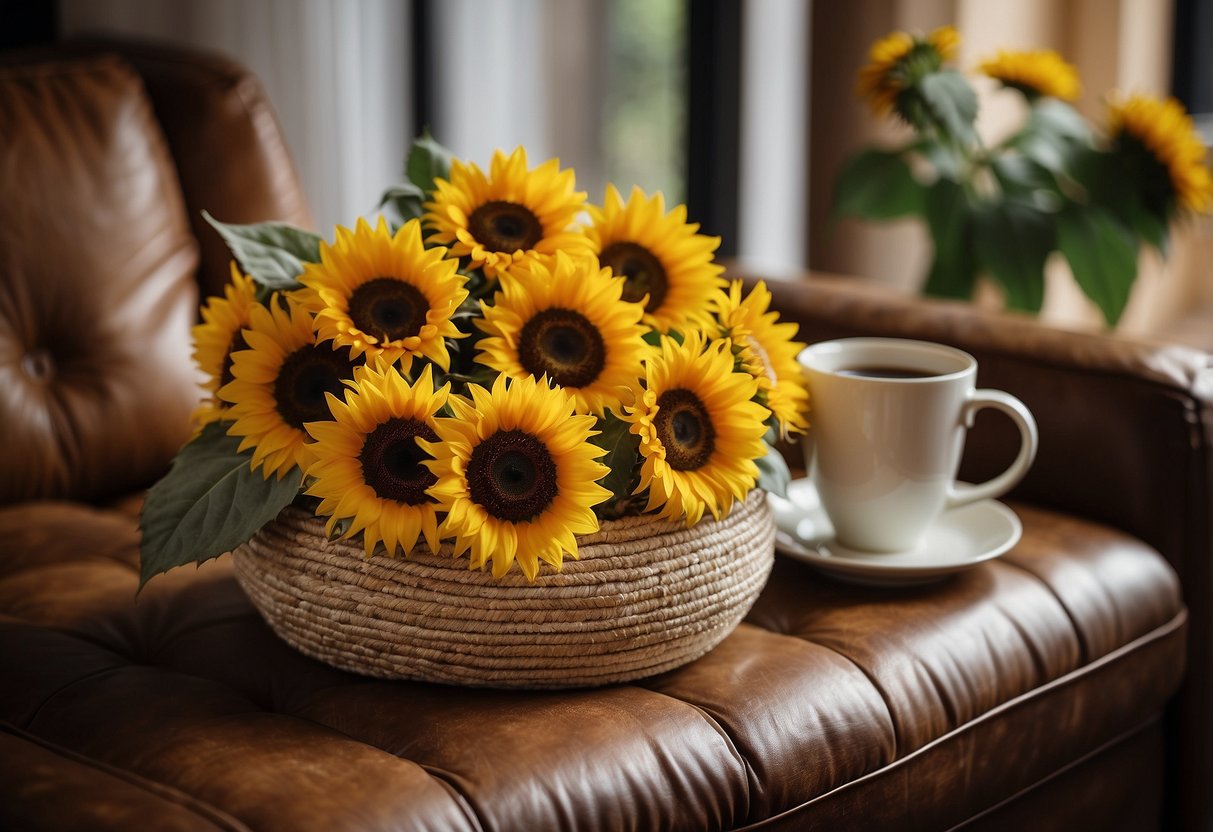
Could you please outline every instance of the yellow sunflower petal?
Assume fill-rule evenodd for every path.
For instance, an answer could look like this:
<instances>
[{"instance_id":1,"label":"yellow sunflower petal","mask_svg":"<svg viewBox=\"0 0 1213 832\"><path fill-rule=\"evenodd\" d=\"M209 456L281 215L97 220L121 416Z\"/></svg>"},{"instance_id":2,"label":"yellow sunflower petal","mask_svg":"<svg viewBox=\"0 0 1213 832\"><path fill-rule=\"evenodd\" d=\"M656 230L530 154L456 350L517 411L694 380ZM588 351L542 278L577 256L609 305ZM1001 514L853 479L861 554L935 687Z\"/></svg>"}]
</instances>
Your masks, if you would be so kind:
<instances>
[{"instance_id":1,"label":"yellow sunflower petal","mask_svg":"<svg viewBox=\"0 0 1213 832\"><path fill-rule=\"evenodd\" d=\"M436 419L437 441L423 445L436 457L428 467L439 479L431 492L445 516L439 533L453 537L469 550L472 568L491 564L494 577L506 575L515 563L529 580L537 578L540 561L555 565L576 549L569 546L572 530L587 532L599 528L592 507L610 496L610 492L596 484L609 470L596 459L602 452L586 440L593 434L593 417L573 415L573 399L563 391L528 376L508 382L502 373L488 390L472 384L473 407L463 405L458 419Z\"/></svg>"},{"instance_id":2,"label":"yellow sunflower petal","mask_svg":"<svg viewBox=\"0 0 1213 832\"><path fill-rule=\"evenodd\" d=\"M649 488L648 511L659 510L661 516L673 520L684 519L689 526L699 521L706 509L718 518L727 514L735 500L740 500L755 485L758 470L752 461L765 453L764 437L769 410L753 401L758 392L758 381L747 372L734 372L732 354L719 343L706 343L698 332L691 332L681 345L671 338L664 339L660 354L647 363L643 391L635 390L635 405L625 409L625 417L642 437L640 451L644 460L637 494Z\"/></svg>"},{"instance_id":3,"label":"yellow sunflower petal","mask_svg":"<svg viewBox=\"0 0 1213 832\"><path fill-rule=\"evenodd\" d=\"M705 311L713 293L722 282L723 267L714 262L714 253L720 243L720 238L697 234L699 225L686 222L686 206L679 206L667 214L662 193L647 196L638 188L633 188L627 203L611 184L607 189L602 207L589 206L591 225L586 232L601 265L624 279L623 301L645 303L645 323L659 330L681 329L689 325L706 323Z\"/></svg>"}]
</instances>

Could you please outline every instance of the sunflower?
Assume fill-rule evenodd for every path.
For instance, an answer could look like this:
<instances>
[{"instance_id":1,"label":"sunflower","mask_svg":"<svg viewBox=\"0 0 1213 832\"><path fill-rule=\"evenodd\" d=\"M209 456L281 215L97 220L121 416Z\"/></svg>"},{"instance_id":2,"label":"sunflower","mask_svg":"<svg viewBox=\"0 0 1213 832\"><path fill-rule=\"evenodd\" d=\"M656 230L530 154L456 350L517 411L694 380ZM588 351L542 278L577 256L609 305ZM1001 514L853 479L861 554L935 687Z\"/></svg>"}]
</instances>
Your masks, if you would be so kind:
<instances>
[{"instance_id":1,"label":"sunflower","mask_svg":"<svg viewBox=\"0 0 1213 832\"><path fill-rule=\"evenodd\" d=\"M635 404L625 408L625 419L632 423L630 430L639 436L642 459L641 480L636 493L649 489L647 512L660 508L660 516L673 521L685 517L688 527L698 522L706 509L717 519L728 513L735 499L742 499L755 485L759 473L754 461L765 454L765 421L770 411L753 400L759 383L748 373L734 371L734 358L723 339L705 344L701 332L691 332L681 346L672 338L663 339L660 354L647 362L644 389L635 390Z\"/></svg>"},{"instance_id":2,"label":"sunflower","mask_svg":"<svg viewBox=\"0 0 1213 832\"><path fill-rule=\"evenodd\" d=\"M589 246L584 234L572 223L583 208L586 193L574 191L575 175L571 169L560 171L558 160L550 160L528 172L526 152L521 146L508 155L495 151L488 177L475 165L453 160L449 180L436 179L432 202L425 203L424 223L433 232L426 241L450 246L453 255L469 258L471 268L479 268L490 279L519 266L547 258L559 250L588 253Z\"/></svg>"},{"instance_id":3,"label":"sunflower","mask_svg":"<svg viewBox=\"0 0 1213 832\"><path fill-rule=\"evenodd\" d=\"M995 57L980 64L977 69L984 74L1020 91L1030 98L1045 96L1070 101L1076 100L1082 91L1077 69L1053 50L1017 51L1002 50Z\"/></svg>"},{"instance_id":4,"label":"sunflower","mask_svg":"<svg viewBox=\"0 0 1213 832\"><path fill-rule=\"evenodd\" d=\"M461 337L451 318L467 295L466 278L458 273L458 261L446 258L445 248L426 249L423 245L419 220L408 221L393 235L382 216L374 229L361 218L353 231L338 226L335 245L320 244L320 263L306 263L300 279L306 288L300 295L304 304L314 315L319 342L332 341L335 348L348 347L353 358L366 353L369 359L380 356L391 362L401 359L407 373L414 356L428 357L446 371L450 360L445 338Z\"/></svg>"},{"instance_id":5,"label":"sunflower","mask_svg":"<svg viewBox=\"0 0 1213 832\"><path fill-rule=\"evenodd\" d=\"M953 26L944 26L934 30L925 39L914 37L905 32L896 31L875 42L869 50L869 63L860 69L858 76L857 94L868 99L871 107L877 115L883 116L896 110L898 96L923 75L936 70L954 55L960 41L959 33Z\"/></svg>"},{"instance_id":6,"label":"sunflower","mask_svg":"<svg viewBox=\"0 0 1213 832\"><path fill-rule=\"evenodd\" d=\"M233 379L231 372L233 352L246 348L242 332L249 324L252 308L258 305L256 297L256 285L251 278L242 274L234 260L230 266L231 282L226 286L222 297L211 296L201 310L203 322L192 327L194 347L193 356L195 363L207 377L203 387L211 394L194 412L193 421L199 428L211 422L226 418L226 406L214 396L216 391Z\"/></svg>"},{"instance_id":7,"label":"sunflower","mask_svg":"<svg viewBox=\"0 0 1213 832\"><path fill-rule=\"evenodd\" d=\"M488 336L479 341L479 362L513 378L546 376L575 398L575 412L601 416L607 408L618 409L621 397L642 373L642 360L650 349L643 339L644 329L639 323L644 307L620 300L625 284L591 258L575 260L558 251L552 271L540 264L533 265L523 281L506 276L492 306L484 306L484 318L475 322Z\"/></svg>"},{"instance_id":8,"label":"sunflower","mask_svg":"<svg viewBox=\"0 0 1213 832\"><path fill-rule=\"evenodd\" d=\"M305 493L322 499L315 513L328 517L326 532L331 535L335 525L342 520L351 520L343 538L362 532L367 558L381 541L388 555L395 556L398 548L407 554L422 535L431 552L438 552L439 542L435 502L426 492L437 480L422 463L431 457L418 447L417 439L435 441L434 416L446 403L451 385L434 390L431 366L426 364L418 381L411 387L396 368L381 361L377 368L362 367L355 372L355 381L343 402L335 397L328 399L334 421L307 423L306 429L316 441L311 447L307 476L315 479Z\"/></svg>"},{"instance_id":9,"label":"sunflower","mask_svg":"<svg viewBox=\"0 0 1213 832\"><path fill-rule=\"evenodd\" d=\"M261 467L266 478L275 474L280 479L295 466L305 467L307 435L304 423L332 419L325 393L343 398L346 387L344 381L353 378L353 362L347 348L333 349L316 343L311 315L296 301L289 298L284 305L276 296L269 305L252 307L250 325L242 332L249 348L233 353L232 381L217 390L219 398L232 404L228 415L235 420L227 433L244 438L238 450L253 448L251 468Z\"/></svg>"},{"instance_id":10,"label":"sunflower","mask_svg":"<svg viewBox=\"0 0 1213 832\"><path fill-rule=\"evenodd\" d=\"M723 282L720 277L724 270L712 260L721 238L698 234L699 225L687 222L687 208L681 204L666 214L663 194L659 192L650 197L634 186L626 206L617 188L610 184L606 189L603 208L589 207L592 223L587 232L602 266L625 279L622 297L626 301L644 303L646 323L662 332L706 322L705 313L713 293Z\"/></svg>"},{"instance_id":11,"label":"sunflower","mask_svg":"<svg viewBox=\"0 0 1213 832\"><path fill-rule=\"evenodd\" d=\"M779 422L781 437L787 439L792 433L803 433L808 427L806 416L809 398L797 358L804 345L793 340L799 327L794 323L778 323L778 312L770 311L771 294L762 281L758 282L747 297L742 299L742 281L734 280L727 291L719 291L716 298L716 311L722 336L730 338L743 366L757 379L759 391L771 412Z\"/></svg>"},{"instance_id":12,"label":"sunflower","mask_svg":"<svg viewBox=\"0 0 1213 832\"><path fill-rule=\"evenodd\" d=\"M588 441L594 434L595 417L572 414L573 399L558 388L552 388L530 376L508 383L501 373L490 390L469 384L472 403L455 396L449 400L457 418L436 419L437 441L417 443L435 458L425 463L438 479L431 491L446 515L440 531L444 537L454 537L456 554L470 550L470 568L482 568L491 560L494 578L504 576L515 561L531 582L537 577L541 560L560 570L564 555L577 556L576 534L597 532L598 521L591 507L610 497L610 492L596 483L610 470L596 459L606 452Z\"/></svg>"},{"instance_id":13,"label":"sunflower","mask_svg":"<svg viewBox=\"0 0 1213 832\"><path fill-rule=\"evenodd\" d=\"M1208 212L1213 205L1213 180L1204 162L1206 151L1191 118L1176 99L1159 100L1147 96L1137 95L1109 103L1109 131L1113 147L1126 162L1147 168L1143 172L1148 183L1153 183L1151 202L1179 206L1198 213Z\"/></svg>"}]
</instances>

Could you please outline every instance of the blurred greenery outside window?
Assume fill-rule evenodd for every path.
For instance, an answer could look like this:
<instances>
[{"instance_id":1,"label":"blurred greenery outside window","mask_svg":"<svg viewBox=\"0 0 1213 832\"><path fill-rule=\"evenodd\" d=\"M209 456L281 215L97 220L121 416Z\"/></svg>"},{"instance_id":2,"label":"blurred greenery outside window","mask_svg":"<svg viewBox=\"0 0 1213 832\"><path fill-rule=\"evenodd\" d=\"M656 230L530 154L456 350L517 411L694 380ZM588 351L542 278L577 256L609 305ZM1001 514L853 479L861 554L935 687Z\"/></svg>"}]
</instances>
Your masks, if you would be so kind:
<instances>
[{"instance_id":1,"label":"blurred greenery outside window","mask_svg":"<svg viewBox=\"0 0 1213 832\"><path fill-rule=\"evenodd\" d=\"M606 97L603 102L602 125L606 177L626 196L634 183L647 192L663 191L668 206L686 201L685 162L687 102L685 42L686 10L684 0L608 0L607 13Z\"/></svg>"}]
</instances>

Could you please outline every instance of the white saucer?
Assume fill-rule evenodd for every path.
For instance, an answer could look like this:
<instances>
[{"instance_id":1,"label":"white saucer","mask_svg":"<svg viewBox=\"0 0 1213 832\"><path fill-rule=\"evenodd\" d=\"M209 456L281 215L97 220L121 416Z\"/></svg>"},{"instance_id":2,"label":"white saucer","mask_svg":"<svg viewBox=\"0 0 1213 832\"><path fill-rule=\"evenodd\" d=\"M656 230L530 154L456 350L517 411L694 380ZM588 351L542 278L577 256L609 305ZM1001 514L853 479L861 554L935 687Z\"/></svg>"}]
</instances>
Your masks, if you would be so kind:
<instances>
[{"instance_id":1,"label":"white saucer","mask_svg":"<svg viewBox=\"0 0 1213 832\"><path fill-rule=\"evenodd\" d=\"M786 555L804 561L841 579L856 583L881 586L931 583L997 557L1007 551L1020 539L1023 526L1010 508L995 500L984 500L944 512L927 531L918 546L910 550L891 553L875 553L849 549L833 540L833 531L813 485L808 479L798 479L789 484L787 500L770 494L769 501L777 523L776 549Z\"/></svg>"}]
</instances>

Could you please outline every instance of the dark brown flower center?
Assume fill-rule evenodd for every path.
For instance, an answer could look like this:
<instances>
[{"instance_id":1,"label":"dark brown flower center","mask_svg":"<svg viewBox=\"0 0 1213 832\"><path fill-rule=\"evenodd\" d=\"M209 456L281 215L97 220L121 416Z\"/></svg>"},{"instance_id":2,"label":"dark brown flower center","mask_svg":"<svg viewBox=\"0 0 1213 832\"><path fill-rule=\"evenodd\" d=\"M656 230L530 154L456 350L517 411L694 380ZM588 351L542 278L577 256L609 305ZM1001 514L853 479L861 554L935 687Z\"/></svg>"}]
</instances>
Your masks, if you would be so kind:
<instances>
[{"instance_id":1,"label":"dark brown flower center","mask_svg":"<svg viewBox=\"0 0 1213 832\"><path fill-rule=\"evenodd\" d=\"M666 272L659 259L647 249L634 243L622 242L609 245L600 255L600 262L603 267L609 267L614 275L626 279L621 298L628 302L638 303L648 294L645 311L651 313L663 304L668 291L668 284Z\"/></svg>"},{"instance_id":2,"label":"dark brown flower center","mask_svg":"<svg viewBox=\"0 0 1213 832\"><path fill-rule=\"evenodd\" d=\"M1147 211L1156 215L1164 215L1174 204L1177 194L1170 167L1151 150L1140 138L1128 131L1122 130L1114 139L1114 157L1121 168L1117 173L1123 175L1123 180L1116 176L1109 177L1114 183L1106 186L1113 189L1117 187L1115 182L1132 181L1140 184L1142 201Z\"/></svg>"},{"instance_id":3,"label":"dark brown flower center","mask_svg":"<svg viewBox=\"0 0 1213 832\"><path fill-rule=\"evenodd\" d=\"M324 394L331 393L343 401L346 388L342 380L353 378L353 366L347 349L332 350L328 344L305 346L286 356L274 384L274 395L277 411L286 423L302 431L305 422L331 420L332 416Z\"/></svg>"},{"instance_id":4,"label":"dark brown flower center","mask_svg":"<svg viewBox=\"0 0 1213 832\"><path fill-rule=\"evenodd\" d=\"M415 419L393 419L378 426L366 436L359 458L362 467L364 480L380 498L410 505L419 505L434 501L427 491L438 480L422 462L433 458L419 447L416 440L420 438L433 442L439 439L432 428L423 422Z\"/></svg>"},{"instance_id":5,"label":"dark brown flower center","mask_svg":"<svg viewBox=\"0 0 1213 832\"><path fill-rule=\"evenodd\" d=\"M531 250L543 237L543 227L538 218L525 206L507 201L490 201L476 208L468 218L469 230L474 238L488 250L511 253L520 250Z\"/></svg>"},{"instance_id":6,"label":"dark brown flower center","mask_svg":"<svg viewBox=\"0 0 1213 832\"><path fill-rule=\"evenodd\" d=\"M237 351L246 350L248 346L243 334L243 329L237 329L233 335L230 342L222 364L219 382L220 388L234 380L234 375L232 374L233 360L233 354Z\"/></svg>"},{"instance_id":7,"label":"dark brown flower center","mask_svg":"<svg viewBox=\"0 0 1213 832\"><path fill-rule=\"evenodd\" d=\"M681 388L666 391L658 397L657 404L659 409L653 423L658 437L665 449L667 462L673 469L681 471L698 469L707 463L715 447L715 432L708 410L694 392Z\"/></svg>"},{"instance_id":8,"label":"dark brown flower center","mask_svg":"<svg viewBox=\"0 0 1213 832\"><path fill-rule=\"evenodd\" d=\"M537 377L544 374L561 386L580 387L593 383L605 366L606 352L604 339L592 322L578 312L559 308L552 308L537 313L523 326L519 335L519 360L525 369Z\"/></svg>"},{"instance_id":9,"label":"dark brown flower center","mask_svg":"<svg viewBox=\"0 0 1213 832\"><path fill-rule=\"evenodd\" d=\"M467 468L467 476L471 498L495 518L515 522L529 521L540 514L551 504L557 493L556 466L545 444L537 437L519 430L498 431L480 443L472 452Z\"/></svg>"},{"instance_id":10,"label":"dark brown flower center","mask_svg":"<svg viewBox=\"0 0 1213 832\"><path fill-rule=\"evenodd\" d=\"M383 341L398 340L417 335L425 323L430 306L425 296L414 286L401 280L388 277L378 277L358 286L351 295L349 301L349 313L351 321L358 329Z\"/></svg>"}]
</instances>

